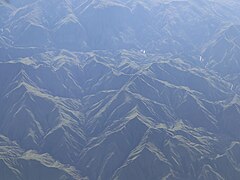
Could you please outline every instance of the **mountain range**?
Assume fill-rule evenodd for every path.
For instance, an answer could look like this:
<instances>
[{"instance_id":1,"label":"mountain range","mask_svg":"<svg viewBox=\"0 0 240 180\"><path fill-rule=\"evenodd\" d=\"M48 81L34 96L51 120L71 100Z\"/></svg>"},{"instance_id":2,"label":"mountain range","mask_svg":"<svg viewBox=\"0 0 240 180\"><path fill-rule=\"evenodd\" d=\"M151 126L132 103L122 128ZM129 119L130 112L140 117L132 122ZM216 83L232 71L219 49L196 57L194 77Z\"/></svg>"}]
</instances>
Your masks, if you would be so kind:
<instances>
[{"instance_id":1,"label":"mountain range","mask_svg":"<svg viewBox=\"0 0 240 180\"><path fill-rule=\"evenodd\" d=\"M35 0L10 0L10 2L0 1L0 180L158 180L224 180L239 179L240 175L240 22L240 2L233 0L111 0Z\"/></svg>"}]
</instances>

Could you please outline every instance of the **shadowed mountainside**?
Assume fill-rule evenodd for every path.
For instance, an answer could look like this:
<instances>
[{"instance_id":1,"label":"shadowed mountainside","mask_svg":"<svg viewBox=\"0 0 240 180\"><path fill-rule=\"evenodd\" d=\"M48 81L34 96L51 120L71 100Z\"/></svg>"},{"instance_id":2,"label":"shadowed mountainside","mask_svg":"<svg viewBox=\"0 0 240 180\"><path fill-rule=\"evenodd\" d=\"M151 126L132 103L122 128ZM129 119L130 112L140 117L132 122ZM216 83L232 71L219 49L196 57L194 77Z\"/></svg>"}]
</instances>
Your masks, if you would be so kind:
<instances>
[{"instance_id":1,"label":"shadowed mountainside","mask_svg":"<svg viewBox=\"0 0 240 180\"><path fill-rule=\"evenodd\" d=\"M126 180L137 179L141 180L174 179L178 180L195 179L237 179L240 175L239 165L240 141L240 124L239 31L239 17L240 4L236 1L173 1L169 0L159 1L155 0L147 1L142 0L134 1L55 0L19 1L13 0L9 3L0 3L0 180L25 180L44 179L62 180L79 179L100 180L117 179Z\"/></svg>"}]
</instances>

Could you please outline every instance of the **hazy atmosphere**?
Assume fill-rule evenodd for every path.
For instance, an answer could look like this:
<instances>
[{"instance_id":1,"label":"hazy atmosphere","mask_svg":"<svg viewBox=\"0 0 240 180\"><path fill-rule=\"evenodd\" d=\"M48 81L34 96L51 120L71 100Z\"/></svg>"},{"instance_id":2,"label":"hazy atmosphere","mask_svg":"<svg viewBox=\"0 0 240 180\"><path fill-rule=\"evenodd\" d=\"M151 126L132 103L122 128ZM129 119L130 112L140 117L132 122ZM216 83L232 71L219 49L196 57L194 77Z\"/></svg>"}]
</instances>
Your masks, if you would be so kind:
<instances>
[{"instance_id":1,"label":"hazy atmosphere","mask_svg":"<svg viewBox=\"0 0 240 180\"><path fill-rule=\"evenodd\" d=\"M236 180L240 179L240 2L236 0L0 0L0 180Z\"/></svg>"}]
</instances>

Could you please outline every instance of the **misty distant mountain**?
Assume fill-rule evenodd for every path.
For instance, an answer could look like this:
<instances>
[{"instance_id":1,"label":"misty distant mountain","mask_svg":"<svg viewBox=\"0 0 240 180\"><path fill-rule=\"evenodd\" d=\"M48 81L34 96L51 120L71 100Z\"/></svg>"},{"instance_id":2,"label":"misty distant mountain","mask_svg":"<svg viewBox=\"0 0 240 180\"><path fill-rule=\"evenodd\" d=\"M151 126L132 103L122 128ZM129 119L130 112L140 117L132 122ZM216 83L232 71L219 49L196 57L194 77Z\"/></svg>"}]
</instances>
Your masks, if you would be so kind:
<instances>
[{"instance_id":1,"label":"misty distant mountain","mask_svg":"<svg viewBox=\"0 0 240 180\"><path fill-rule=\"evenodd\" d=\"M1 1L0 6L0 180L77 180L81 179L98 180L193 180L231 180L240 178L240 64L240 2L233 0L226 1L204 0L111 0L48 0L12 0L8 3Z\"/></svg>"}]
</instances>

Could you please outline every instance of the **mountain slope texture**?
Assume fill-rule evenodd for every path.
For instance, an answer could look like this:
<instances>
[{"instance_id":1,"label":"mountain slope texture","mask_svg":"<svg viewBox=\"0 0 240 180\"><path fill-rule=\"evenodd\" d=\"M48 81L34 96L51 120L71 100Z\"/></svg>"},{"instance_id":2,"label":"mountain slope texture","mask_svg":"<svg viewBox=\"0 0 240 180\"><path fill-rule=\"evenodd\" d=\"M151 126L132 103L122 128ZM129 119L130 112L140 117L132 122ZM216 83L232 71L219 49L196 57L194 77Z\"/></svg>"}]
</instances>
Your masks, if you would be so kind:
<instances>
[{"instance_id":1,"label":"mountain slope texture","mask_svg":"<svg viewBox=\"0 0 240 180\"><path fill-rule=\"evenodd\" d=\"M240 2L236 0L20 0L2 1L0 3L0 180L163 180L236 180L240 178Z\"/></svg>"}]
</instances>

